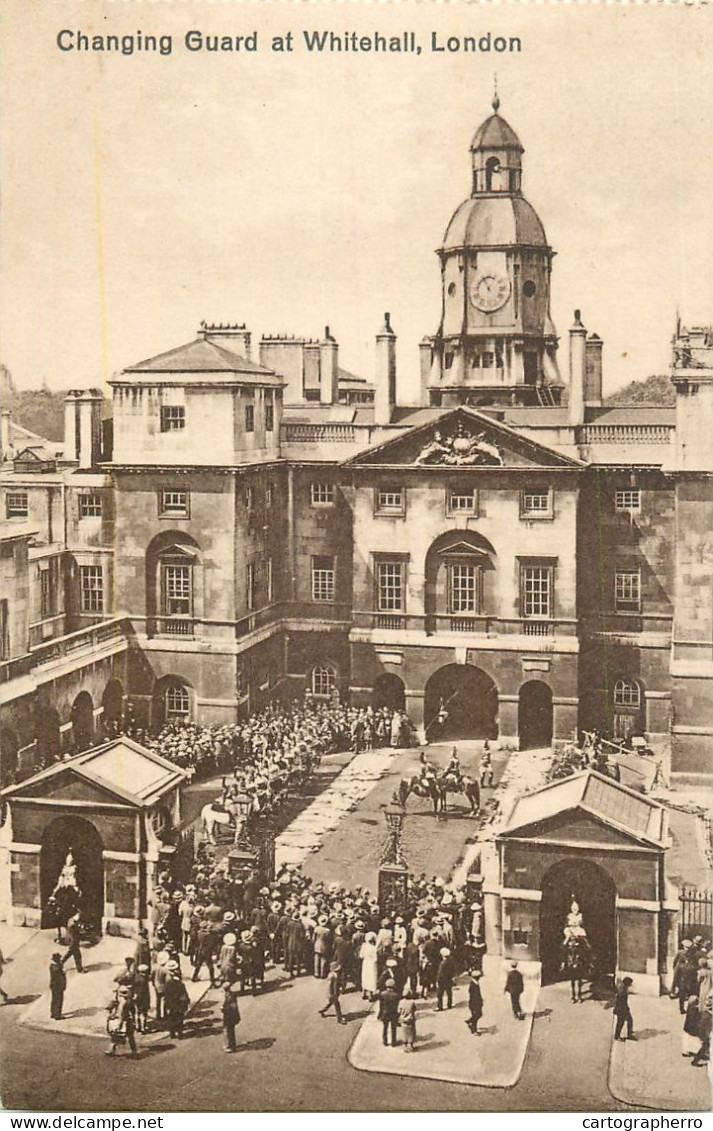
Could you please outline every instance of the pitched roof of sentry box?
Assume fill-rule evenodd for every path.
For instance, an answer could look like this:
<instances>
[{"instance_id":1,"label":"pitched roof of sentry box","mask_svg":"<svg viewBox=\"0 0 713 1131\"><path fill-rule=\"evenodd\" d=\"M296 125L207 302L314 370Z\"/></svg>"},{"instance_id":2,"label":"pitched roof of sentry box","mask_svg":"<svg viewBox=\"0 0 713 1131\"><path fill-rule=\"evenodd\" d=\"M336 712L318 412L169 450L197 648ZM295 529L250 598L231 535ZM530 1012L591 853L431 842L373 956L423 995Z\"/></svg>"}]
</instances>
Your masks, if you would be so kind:
<instances>
[{"instance_id":1,"label":"pitched roof of sentry box","mask_svg":"<svg viewBox=\"0 0 713 1131\"><path fill-rule=\"evenodd\" d=\"M232 375L232 380L257 384L282 385L283 381L275 372L228 348L223 344L219 345L209 338L200 337L188 343L127 367L113 381L121 382L124 375L141 374L151 375L154 379L171 378L178 374L199 377L211 376L211 381L220 380Z\"/></svg>"},{"instance_id":2,"label":"pitched roof of sentry box","mask_svg":"<svg viewBox=\"0 0 713 1131\"><path fill-rule=\"evenodd\" d=\"M661 848L667 845L665 811L661 805L611 779L590 769L550 784L517 799L506 826L499 835L504 836L511 835L523 828L544 822L566 811L579 810L594 817L637 840Z\"/></svg>"},{"instance_id":3,"label":"pitched roof of sentry box","mask_svg":"<svg viewBox=\"0 0 713 1131\"><path fill-rule=\"evenodd\" d=\"M187 778L185 772L153 751L125 736L120 737L81 753L65 761L58 762L15 785L2 791L2 796L9 798L17 796L43 782L66 773L72 773L131 804L141 808L149 806L164 794Z\"/></svg>"}]
</instances>

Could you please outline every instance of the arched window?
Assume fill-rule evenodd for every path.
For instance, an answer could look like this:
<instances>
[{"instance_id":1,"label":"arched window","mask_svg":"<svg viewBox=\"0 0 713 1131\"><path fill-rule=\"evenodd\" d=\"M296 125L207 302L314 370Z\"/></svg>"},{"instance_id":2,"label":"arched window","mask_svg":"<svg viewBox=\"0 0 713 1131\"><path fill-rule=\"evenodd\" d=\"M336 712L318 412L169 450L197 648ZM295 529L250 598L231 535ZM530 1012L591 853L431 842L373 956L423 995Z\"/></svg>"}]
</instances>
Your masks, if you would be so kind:
<instances>
[{"instance_id":1,"label":"arched window","mask_svg":"<svg viewBox=\"0 0 713 1131\"><path fill-rule=\"evenodd\" d=\"M614 690L614 707L625 707L639 709L641 705L641 690L640 686L636 681L624 679L620 679L615 683Z\"/></svg>"},{"instance_id":2,"label":"arched window","mask_svg":"<svg viewBox=\"0 0 713 1131\"><path fill-rule=\"evenodd\" d=\"M189 693L185 686L178 684L170 684L165 691L165 717L166 721L177 720L187 720L190 715L190 698Z\"/></svg>"},{"instance_id":3,"label":"arched window","mask_svg":"<svg viewBox=\"0 0 713 1131\"><path fill-rule=\"evenodd\" d=\"M337 674L334 668L328 665L316 665L312 670L312 693L317 696L329 696L336 686Z\"/></svg>"},{"instance_id":4,"label":"arched window","mask_svg":"<svg viewBox=\"0 0 713 1131\"><path fill-rule=\"evenodd\" d=\"M488 159L485 166L486 180L486 192L499 191L502 187L500 171L500 162L498 158L494 156Z\"/></svg>"}]
</instances>

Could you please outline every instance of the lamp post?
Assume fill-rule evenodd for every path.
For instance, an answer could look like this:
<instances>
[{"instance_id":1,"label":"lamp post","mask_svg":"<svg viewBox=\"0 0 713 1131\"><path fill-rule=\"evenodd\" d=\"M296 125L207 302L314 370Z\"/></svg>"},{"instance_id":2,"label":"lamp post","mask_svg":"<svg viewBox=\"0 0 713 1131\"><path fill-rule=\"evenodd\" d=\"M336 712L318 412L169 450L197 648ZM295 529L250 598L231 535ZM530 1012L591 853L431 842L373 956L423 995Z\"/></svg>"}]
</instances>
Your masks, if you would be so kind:
<instances>
[{"instance_id":1,"label":"lamp post","mask_svg":"<svg viewBox=\"0 0 713 1131\"><path fill-rule=\"evenodd\" d=\"M228 858L230 874L236 878L245 879L247 875L253 871L257 862L257 855L252 846L247 830L247 820L249 816L252 802L249 796L242 791L233 798L236 815L236 824L234 842L234 846L228 854Z\"/></svg>"},{"instance_id":2,"label":"lamp post","mask_svg":"<svg viewBox=\"0 0 713 1131\"><path fill-rule=\"evenodd\" d=\"M408 900L408 870L403 852L401 837L406 813L403 806L394 800L385 808L385 815L389 836L383 853L378 875L378 897L381 915L389 918L405 911Z\"/></svg>"}]
</instances>

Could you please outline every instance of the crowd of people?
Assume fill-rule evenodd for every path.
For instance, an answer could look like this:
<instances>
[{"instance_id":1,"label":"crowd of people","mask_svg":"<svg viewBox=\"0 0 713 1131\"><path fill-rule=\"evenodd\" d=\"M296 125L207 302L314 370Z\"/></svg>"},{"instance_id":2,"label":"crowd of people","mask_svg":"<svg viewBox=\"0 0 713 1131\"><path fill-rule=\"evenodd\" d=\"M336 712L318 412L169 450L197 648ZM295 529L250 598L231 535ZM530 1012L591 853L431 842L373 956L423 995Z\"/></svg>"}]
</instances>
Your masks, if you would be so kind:
<instances>
[{"instance_id":1,"label":"crowd of people","mask_svg":"<svg viewBox=\"0 0 713 1131\"><path fill-rule=\"evenodd\" d=\"M710 944L697 934L693 939L684 938L674 961L671 997L678 1000L680 1012L683 1016L682 1055L691 1059L692 1066L697 1067L709 1062L712 1015L712 974Z\"/></svg>"},{"instance_id":2,"label":"crowd of people","mask_svg":"<svg viewBox=\"0 0 713 1131\"><path fill-rule=\"evenodd\" d=\"M339 1023L346 1023L339 1000L349 988L371 1002L378 1000L385 1042L396 1043L396 1023L404 1025L404 1049L414 1048L416 999L434 996L438 1009L452 1007L454 980L462 970L470 970L471 1032L478 1032L478 998L484 946L483 902L466 897L465 887L450 887L440 878L411 880L408 906L401 915L384 916L373 893L361 887L349 890L337 883L310 882L299 866L282 868L272 883L264 885L251 873L244 880L230 875L225 860L217 865L213 856L196 862L189 884L174 884L168 873L163 874L151 900L151 926L142 929L135 950L118 976L108 1015L112 1056L123 1044L136 1053L136 1033L162 1027L179 1040L190 1001L185 980L198 981L204 975L221 991L225 1052L236 1051L235 1028L240 1018L238 999L243 994L258 995L264 989L266 967L280 968L291 978L311 976L325 985L325 1000L319 1011L325 1017L332 1009Z\"/></svg>"}]
</instances>

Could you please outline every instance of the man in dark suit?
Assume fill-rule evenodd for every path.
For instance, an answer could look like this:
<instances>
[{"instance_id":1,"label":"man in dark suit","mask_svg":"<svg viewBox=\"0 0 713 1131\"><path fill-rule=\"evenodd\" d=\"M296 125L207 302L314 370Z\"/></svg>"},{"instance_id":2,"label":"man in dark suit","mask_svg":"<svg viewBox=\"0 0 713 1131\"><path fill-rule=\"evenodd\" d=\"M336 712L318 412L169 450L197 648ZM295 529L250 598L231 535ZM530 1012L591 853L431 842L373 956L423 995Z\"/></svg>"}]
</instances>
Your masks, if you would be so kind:
<instances>
[{"instance_id":1,"label":"man in dark suit","mask_svg":"<svg viewBox=\"0 0 713 1131\"><path fill-rule=\"evenodd\" d=\"M338 964L332 962L327 981L327 988L328 1000L324 1007L318 1011L322 1017L325 1017L328 1010L333 1006L339 1024L346 1024L346 1020L343 1017L339 999L341 991L341 969Z\"/></svg>"},{"instance_id":2,"label":"man in dark suit","mask_svg":"<svg viewBox=\"0 0 713 1131\"><path fill-rule=\"evenodd\" d=\"M84 973L80 944L80 916L78 912L70 918L67 923L66 928L68 948L61 963L64 965L70 957L74 958L76 968L79 973Z\"/></svg>"},{"instance_id":3,"label":"man in dark suit","mask_svg":"<svg viewBox=\"0 0 713 1131\"><path fill-rule=\"evenodd\" d=\"M398 1020L399 995L392 979L388 979L383 990L379 993L379 1018L382 1023L382 1039L384 1046L388 1045L388 1034L390 1029L392 1046L397 1046L396 1031Z\"/></svg>"},{"instance_id":4,"label":"man in dark suit","mask_svg":"<svg viewBox=\"0 0 713 1131\"><path fill-rule=\"evenodd\" d=\"M518 963L514 960L507 975L505 986L505 992L510 995L512 1009L514 1016L520 1020L524 1019L524 1015L521 1008L521 996L524 991L524 981L521 973L518 968Z\"/></svg>"},{"instance_id":5,"label":"man in dark suit","mask_svg":"<svg viewBox=\"0 0 713 1131\"><path fill-rule=\"evenodd\" d=\"M54 953L52 957L49 969L49 982L51 995L50 1010L51 1018L57 1020L62 1019L63 999L66 986L66 975L63 968L63 961L60 953Z\"/></svg>"},{"instance_id":6,"label":"man in dark suit","mask_svg":"<svg viewBox=\"0 0 713 1131\"><path fill-rule=\"evenodd\" d=\"M623 977L617 988L613 1011L616 1021L614 1036L614 1040L634 1040L633 1025L633 1020L629 1004L629 995L633 981L631 977ZM626 1037L622 1036L622 1032L626 1024Z\"/></svg>"},{"instance_id":7,"label":"man in dark suit","mask_svg":"<svg viewBox=\"0 0 713 1131\"><path fill-rule=\"evenodd\" d=\"M455 965L450 949L442 946L440 953L441 960L438 968L436 981L437 995L437 1009L442 1012L444 996L446 998L448 1010L452 1007L453 985L455 974Z\"/></svg>"},{"instance_id":8,"label":"man in dark suit","mask_svg":"<svg viewBox=\"0 0 713 1131\"><path fill-rule=\"evenodd\" d=\"M238 992L240 987L237 983L231 984L228 980L224 985L224 994L222 1006L222 1018L226 1041L223 1051L227 1053L233 1053L237 1050L235 1029L241 1020L238 1003Z\"/></svg>"}]
</instances>

